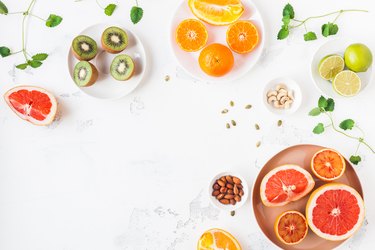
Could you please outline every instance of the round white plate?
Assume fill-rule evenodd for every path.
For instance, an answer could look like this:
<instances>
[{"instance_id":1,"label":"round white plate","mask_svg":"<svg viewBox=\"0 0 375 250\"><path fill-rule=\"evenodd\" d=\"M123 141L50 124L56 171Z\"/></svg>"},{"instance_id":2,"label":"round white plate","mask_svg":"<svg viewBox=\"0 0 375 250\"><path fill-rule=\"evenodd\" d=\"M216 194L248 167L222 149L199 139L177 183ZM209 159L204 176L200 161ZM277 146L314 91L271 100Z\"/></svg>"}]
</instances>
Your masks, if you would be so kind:
<instances>
[{"instance_id":1,"label":"round white plate","mask_svg":"<svg viewBox=\"0 0 375 250\"><path fill-rule=\"evenodd\" d=\"M146 58L146 54L142 43L138 37L133 32L118 25L102 24L98 24L89 27L80 33L80 35L87 35L96 41L98 46L98 53L96 57L90 61L90 62L96 66L99 72L99 76L97 81L94 85L87 87L79 87L75 84L73 76L74 68L79 61L73 55L72 51L70 49L68 56L68 62L69 72L72 78L72 83L87 95L101 99L118 99L127 95L133 91L141 82L145 74L147 62ZM118 54L111 54L104 51L101 47L101 36L104 30L111 26L117 26L123 29L128 33L129 43L124 51ZM135 66L135 73L128 81L117 81L110 75L109 71L112 60L119 54L127 54L134 60Z\"/></svg>"},{"instance_id":2,"label":"round white plate","mask_svg":"<svg viewBox=\"0 0 375 250\"><path fill-rule=\"evenodd\" d=\"M178 7L172 20L170 34L170 41L173 52L178 62L184 70L194 78L206 82L231 82L245 75L257 62L262 52L264 45L265 36L263 19L256 6L252 1L246 0L242 2L245 8L245 11L239 20L251 20L257 28L260 36L259 43L255 49L251 52L243 55L233 52L235 60L233 69L227 74L221 77L211 77L204 73L201 69L198 62L200 51L196 52L185 52L178 46L175 40L175 31L181 21L190 18L195 18L188 5L188 1L184 0ZM220 43L227 46L226 37L226 32L229 26L214 26L207 23L203 22L208 31L208 40L207 45L214 43Z\"/></svg>"},{"instance_id":3,"label":"round white plate","mask_svg":"<svg viewBox=\"0 0 375 250\"><path fill-rule=\"evenodd\" d=\"M311 65L311 75L316 87L320 90L323 94L333 98L338 98L343 97L334 90L330 81L325 80L320 77L318 70L318 66L322 58L328 55L334 54L338 54L344 56L345 49L351 44L359 42L357 41L349 41L339 39L341 40L333 40L326 43L321 46L316 52L313 57ZM361 79L361 91L369 84L372 78L372 66L365 72L357 73Z\"/></svg>"}]
</instances>

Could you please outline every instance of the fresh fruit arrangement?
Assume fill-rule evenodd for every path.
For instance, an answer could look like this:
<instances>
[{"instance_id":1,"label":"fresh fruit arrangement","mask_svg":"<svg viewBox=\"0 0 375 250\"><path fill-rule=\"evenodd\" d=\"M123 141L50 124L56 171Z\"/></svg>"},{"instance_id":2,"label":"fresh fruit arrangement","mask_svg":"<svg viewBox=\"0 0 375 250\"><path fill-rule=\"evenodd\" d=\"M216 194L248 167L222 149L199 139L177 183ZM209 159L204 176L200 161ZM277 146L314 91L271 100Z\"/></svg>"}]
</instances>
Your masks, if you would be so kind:
<instances>
[{"instance_id":1,"label":"fresh fruit arrangement","mask_svg":"<svg viewBox=\"0 0 375 250\"><path fill-rule=\"evenodd\" d=\"M338 54L328 55L322 58L318 66L319 75L325 80L332 82L333 89L339 94L346 97L349 97L357 95L360 92L362 83L360 76L356 73L362 72L366 72L371 66L373 61L372 54L371 50L364 44L356 43L348 46L345 51L344 56Z\"/></svg>"},{"instance_id":2,"label":"fresh fruit arrangement","mask_svg":"<svg viewBox=\"0 0 375 250\"><path fill-rule=\"evenodd\" d=\"M229 175L225 175L227 176L223 176L216 180L212 187L213 188L212 195L214 197L222 204L227 205L236 205L236 203L241 201L244 194L244 192L242 182L238 177Z\"/></svg>"},{"instance_id":3,"label":"fresh fruit arrangement","mask_svg":"<svg viewBox=\"0 0 375 250\"><path fill-rule=\"evenodd\" d=\"M72 43L71 49L74 56L80 61L75 65L73 75L74 80L77 86L82 87L88 87L94 85L99 76L99 72L95 65L89 62L97 56L98 52L98 46L95 40L88 36L84 35L80 35L75 37ZM129 43L129 39L126 31L118 27L113 26L105 29L101 36L101 46L104 51L111 54L118 54L125 50ZM133 60L130 56L123 54L114 57L108 71L114 79L120 81L125 81L130 79L133 75L135 71L135 64Z\"/></svg>"},{"instance_id":4,"label":"fresh fruit arrangement","mask_svg":"<svg viewBox=\"0 0 375 250\"><path fill-rule=\"evenodd\" d=\"M217 249L236 250L240 250L242 249L239 243L234 236L233 236L229 233L221 229L214 228L206 231L203 233L198 242L197 250L213 250Z\"/></svg>"},{"instance_id":5,"label":"fresh fruit arrangement","mask_svg":"<svg viewBox=\"0 0 375 250\"><path fill-rule=\"evenodd\" d=\"M245 8L240 0L215 0L211 1L197 0L189 0L188 2L191 12L200 20L189 18L180 22L175 31L175 41L183 51L191 53L200 51L198 61L200 68L206 75L214 77L222 77L229 73L235 66L235 57L232 52L242 55L252 52L259 43L260 36L257 28L255 24L248 20L239 20L245 10ZM216 42L206 45L209 39L210 25L219 26L228 26L226 29L226 45Z\"/></svg>"}]
</instances>

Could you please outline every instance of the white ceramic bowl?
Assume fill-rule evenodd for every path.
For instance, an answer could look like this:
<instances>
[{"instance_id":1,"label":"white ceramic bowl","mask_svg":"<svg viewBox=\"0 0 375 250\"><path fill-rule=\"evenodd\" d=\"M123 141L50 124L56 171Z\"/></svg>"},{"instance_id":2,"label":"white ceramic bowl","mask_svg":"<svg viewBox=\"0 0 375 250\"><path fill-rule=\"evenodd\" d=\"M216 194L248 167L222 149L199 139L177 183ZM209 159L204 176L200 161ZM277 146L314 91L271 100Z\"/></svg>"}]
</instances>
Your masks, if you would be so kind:
<instances>
[{"instance_id":1,"label":"white ceramic bowl","mask_svg":"<svg viewBox=\"0 0 375 250\"><path fill-rule=\"evenodd\" d=\"M296 112L300 106L302 102L302 98L303 98L301 89L297 82L290 78L286 77L280 77L272 80L266 84L263 93L263 102L265 106L270 112L275 114L278 115L288 115L292 114ZM294 96L294 100L290 108L286 109L278 109L274 107L273 106L273 105L268 103L267 99L267 94L269 90L271 90L275 89L278 84L284 84L288 89L289 90L293 91Z\"/></svg>"},{"instance_id":2,"label":"white ceramic bowl","mask_svg":"<svg viewBox=\"0 0 375 250\"><path fill-rule=\"evenodd\" d=\"M214 176L210 182L208 188L208 193L210 201L214 206L222 210L229 211L233 211L243 206L246 202L248 198L249 194L249 190L248 185L244 177L236 173L228 172L223 172ZM220 201L215 198L217 197L212 196L213 188L214 183L215 184L216 180L220 179L220 177L225 176L230 175L239 178L242 182L242 183L244 194L241 198L241 201L236 203L235 205L230 205L232 204L225 205L219 202Z\"/></svg>"}]
</instances>

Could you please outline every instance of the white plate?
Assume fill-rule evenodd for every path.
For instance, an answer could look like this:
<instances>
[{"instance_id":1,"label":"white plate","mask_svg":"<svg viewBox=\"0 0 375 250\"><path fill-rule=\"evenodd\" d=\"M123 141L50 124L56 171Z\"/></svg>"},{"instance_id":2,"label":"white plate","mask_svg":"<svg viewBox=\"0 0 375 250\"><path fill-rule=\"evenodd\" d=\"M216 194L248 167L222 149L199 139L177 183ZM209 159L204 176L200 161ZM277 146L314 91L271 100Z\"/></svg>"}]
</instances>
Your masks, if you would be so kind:
<instances>
[{"instance_id":1,"label":"white plate","mask_svg":"<svg viewBox=\"0 0 375 250\"><path fill-rule=\"evenodd\" d=\"M90 62L96 66L99 72L99 77L97 81L94 85L87 87L79 87L75 84L73 76L74 68L79 61L73 55L72 51L70 49L68 56L68 62L69 72L72 78L72 83L87 95L101 99L118 99L127 95L133 91L141 82L145 74L147 62L146 58L146 54L142 43L138 37L133 32L118 25L102 24L98 24L89 27L80 33L80 35L87 35L96 41L98 46L98 53L96 57L90 61ZM101 36L104 30L111 26L116 26L123 29L128 33L129 43L124 51L118 54L112 54L105 52L101 47ZM127 54L134 60L135 66L135 73L128 81L117 81L110 75L109 70L112 60L119 54Z\"/></svg>"},{"instance_id":2,"label":"white plate","mask_svg":"<svg viewBox=\"0 0 375 250\"><path fill-rule=\"evenodd\" d=\"M233 69L227 74L221 77L211 77L204 73L199 66L198 59L200 52L185 52L178 46L175 40L175 31L181 21L190 18L195 18L188 5L188 1L184 0L178 7L172 20L170 34L170 41L173 52L178 62L184 70L194 78L206 82L231 82L245 75L257 62L262 52L264 46L265 36L263 19L256 6L252 1L246 0L242 2L245 8L245 10L240 20L251 20L257 28L260 36L259 43L255 49L251 52L243 55L233 52L235 60ZM226 32L229 26L214 26L204 22L204 24L208 31L208 40L207 45L214 43L220 43L227 46L226 37Z\"/></svg>"},{"instance_id":3,"label":"white plate","mask_svg":"<svg viewBox=\"0 0 375 250\"><path fill-rule=\"evenodd\" d=\"M321 46L316 52L313 57L311 65L311 75L316 87L320 90L323 94L333 98L340 98L344 97L340 95L333 89L331 82L321 78L318 71L318 66L322 58L328 55L334 54L338 54L344 56L345 49L351 44L359 42L357 41L339 40L333 40L326 43ZM361 91L369 84L372 78L372 66L365 72L357 73L361 79Z\"/></svg>"}]
</instances>

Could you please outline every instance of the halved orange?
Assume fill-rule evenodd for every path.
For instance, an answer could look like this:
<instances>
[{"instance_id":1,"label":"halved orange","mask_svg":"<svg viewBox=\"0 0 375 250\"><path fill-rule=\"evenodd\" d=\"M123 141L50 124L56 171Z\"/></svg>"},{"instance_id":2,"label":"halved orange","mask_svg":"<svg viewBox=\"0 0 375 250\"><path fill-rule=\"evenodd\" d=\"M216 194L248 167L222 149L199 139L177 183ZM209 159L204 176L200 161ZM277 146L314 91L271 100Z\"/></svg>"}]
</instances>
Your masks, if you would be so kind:
<instances>
[{"instance_id":1,"label":"halved orange","mask_svg":"<svg viewBox=\"0 0 375 250\"><path fill-rule=\"evenodd\" d=\"M308 226L307 221L304 215L297 211L287 211L279 215L274 224L274 229L275 233L279 240L285 244L290 245L294 245L300 243L306 236L308 232Z\"/></svg>"},{"instance_id":2,"label":"halved orange","mask_svg":"<svg viewBox=\"0 0 375 250\"><path fill-rule=\"evenodd\" d=\"M244 11L244 7L241 2L241 0L189 0L188 4L193 14L198 18L210 24L215 25L227 25L234 22L240 18Z\"/></svg>"},{"instance_id":3,"label":"halved orange","mask_svg":"<svg viewBox=\"0 0 375 250\"><path fill-rule=\"evenodd\" d=\"M215 229L206 230L200 238L198 242L197 250L213 250L217 249L236 250L240 250L242 249L240 245L236 239L229 233L221 229L213 228Z\"/></svg>"},{"instance_id":4,"label":"halved orange","mask_svg":"<svg viewBox=\"0 0 375 250\"><path fill-rule=\"evenodd\" d=\"M208 38L208 34L207 30L205 26L201 21L194 19L186 19L179 24L176 30L176 41L180 48L185 51L190 52L198 51L206 45Z\"/></svg>"},{"instance_id":5,"label":"halved orange","mask_svg":"<svg viewBox=\"0 0 375 250\"><path fill-rule=\"evenodd\" d=\"M311 163L311 167L313 172L316 176L322 180L327 181L332 181L340 178L343 174L346 168L346 164L345 160L342 155L338 152L332 149L326 149L319 150L312 158Z\"/></svg>"},{"instance_id":6,"label":"halved orange","mask_svg":"<svg viewBox=\"0 0 375 250\"><path fill-rule=\"evenodd\" d=\"M251 52L257 45L259 41L259 36L258 31L256 27L252 22L245 20L240 20L230 25L227 31L226 36L227 43L230 48L235 52L242 54Z\"/></svg>"}]
</instances>

